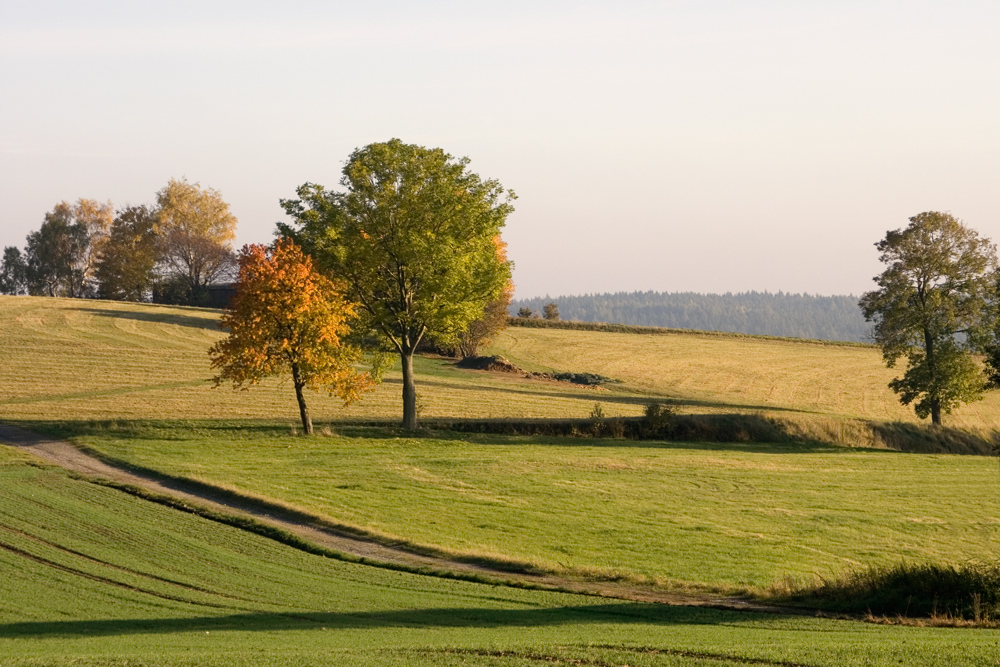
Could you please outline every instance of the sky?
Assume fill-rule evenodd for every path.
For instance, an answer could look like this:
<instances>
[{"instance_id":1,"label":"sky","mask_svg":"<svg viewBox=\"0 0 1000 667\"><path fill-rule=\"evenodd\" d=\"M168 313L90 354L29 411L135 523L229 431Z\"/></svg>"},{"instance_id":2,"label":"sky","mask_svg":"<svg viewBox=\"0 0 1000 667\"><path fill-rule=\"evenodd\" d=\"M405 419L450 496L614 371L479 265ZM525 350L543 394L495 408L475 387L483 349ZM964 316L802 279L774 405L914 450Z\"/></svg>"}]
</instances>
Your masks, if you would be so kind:
<instances>
[{"instance_id":1,"label":"sky","mask_svg":"<svg viewBox=\"0 0 1000 667\"><path fill-rule=\"evenodd\" d=\"M470 158L470 170L516 191L518 198L503 234L514 266L515 297L631 291L863 293L881 269L873 244L923 210L948 211L984 236L1000 241L1000 4L994 1L792 1L406 2L211 2L60 2L0 0L0 245L20 245L58 201L91 198L122 205L150 203L172 177L219 190L239 220L237 243L268 242L283 214L278 202L307 181L337 187L344 161L354 149L393 137Z\"/></svg>"}]
</instances>

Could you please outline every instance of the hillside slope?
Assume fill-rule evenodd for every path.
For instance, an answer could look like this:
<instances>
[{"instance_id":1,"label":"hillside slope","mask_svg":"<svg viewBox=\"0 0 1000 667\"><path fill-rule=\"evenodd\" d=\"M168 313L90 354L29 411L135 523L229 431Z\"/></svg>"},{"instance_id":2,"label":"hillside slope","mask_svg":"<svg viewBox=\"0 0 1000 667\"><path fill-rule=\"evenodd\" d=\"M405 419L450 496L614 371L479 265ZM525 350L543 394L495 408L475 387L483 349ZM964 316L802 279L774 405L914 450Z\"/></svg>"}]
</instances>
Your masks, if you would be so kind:
<instances>
[{"instance_id":1,"label":"hillside slope","mask_svg":"<svg viewBox=\"0 0 1000 667\"><path fill-rule=\"evenodd\" d=\"M509 328L490 348L530 370L600 373L623 382L605 389L457 369L449 359L421 358L417 362L419 403L423 417L586 417L598 401L607 415L635 415L649 399L668 399L685 412L759 412L788 417L918 422L910 409L900 405L886 384L898 371L885 368L876 348L684 333L650 335L519 328ZM275 379L246 393L212 387L207 348L222 335L217 329L218 311L98 301L0 296L0 348L5 352L4 371L0 376L0 417L11 419L222 418L294 420L297 411L289 382ZM317 419L397 419L400 412L399 375L390 371L384 384L358 404L345 408L339 401L317 393L309 398ZM983 401L965 406L944 420L949 426L990 431L1000 420L1000 392L992 392Z\"/></svg>"}]
</instances>

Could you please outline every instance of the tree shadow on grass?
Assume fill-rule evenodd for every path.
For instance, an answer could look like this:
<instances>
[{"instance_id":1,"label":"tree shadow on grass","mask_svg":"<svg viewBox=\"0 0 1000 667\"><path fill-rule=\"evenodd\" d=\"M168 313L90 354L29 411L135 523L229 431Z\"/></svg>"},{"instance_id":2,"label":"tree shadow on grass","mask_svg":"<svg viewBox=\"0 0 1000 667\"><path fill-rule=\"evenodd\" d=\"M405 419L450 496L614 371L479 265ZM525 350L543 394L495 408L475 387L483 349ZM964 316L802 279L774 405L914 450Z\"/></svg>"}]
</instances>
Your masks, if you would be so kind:
<instances>
[{"instance_id":1,"label":"tree shadow on grass","mask_svg":"<svg viewBox=\"0 0 1000 667\"><path fill-rule=\"evenodd\" d=\"M205 329L217 332L220 330L218 324L218 312L204 309L171 306L172 312L158 312L150 310L120 310L107 308L89 307L83 307L78 310L99 316L117 319L128 319L145 322L174 325L193 328ZM188 310L190 314L176 312L176 310Z\"/></svg>"},{"instance_id":2,"label":"tree shadow on grass","mask_svg":"<svg viewBox=\"0 0 1000 667\"><path fill-rule=\"evenodd\" d=\"M313 629L452 628L504 628L591 624L712 625L747 619L746 612L725 611L691 607L624 602L605 604L523 609L443 608L344 613L322 612L256 613L211 617L20 622L0 625L0 638L85 637L137 634L161 634L222 631L261 632Z\"/></svg>"},{"instance_id":3,"label":"tree shadow on grass","mask_svg":"<svg viewBox=\"0 0 1000 667\"><path fill-rule=\"evenodd\" d=\"M500 394L513 394L542 397L548 399L567 399L594 402L644 406L650 403L662 403L680 407L693 407L736 410L780 412L807 414L821 414L815 411L780 406L705 400L653 395L625 395L608 391L579 389L582 386L564 382L565 388L561 387L545 390L511 386L474 385L476 391ZM463 391L471 389L468 383L419 378L419 386L426 386ZM398 378L384 378L382 384L401 385L402 381Z\"/></svg>"},{"instance_id":4,"label":"tree shadow on grass","mask_svg":"<svg viewBox=\"0 0 1000 667\"><path fill-rule=\"evenodd\" d=\"M528 447L537 446L625 449L689 449L709 451L734 451L770 454L790 454L847 451L834 444L792 437L780 430L781 426L763 416L750 414L681 415L679 437L651 439L592 437L589 432L593 422L588 419L487 419L481 420L425 419L417 431L407 431L393 421L351 421L333 422L315 421L317 436L289 435L287 422L259 421L120 420L41 421L37 420L4 420L8 423L53 437L68 439L83 436L119 441L150 440L175 441L202 441L225 436L229 434L243 438L320 438L329 437L378 441L391 441L403 439L466 443L478 446ZM162 474L102 455L108 463L148 476ZM642 418L625 418L629 424L638 423Z\"/></svg>"}]
</instances>

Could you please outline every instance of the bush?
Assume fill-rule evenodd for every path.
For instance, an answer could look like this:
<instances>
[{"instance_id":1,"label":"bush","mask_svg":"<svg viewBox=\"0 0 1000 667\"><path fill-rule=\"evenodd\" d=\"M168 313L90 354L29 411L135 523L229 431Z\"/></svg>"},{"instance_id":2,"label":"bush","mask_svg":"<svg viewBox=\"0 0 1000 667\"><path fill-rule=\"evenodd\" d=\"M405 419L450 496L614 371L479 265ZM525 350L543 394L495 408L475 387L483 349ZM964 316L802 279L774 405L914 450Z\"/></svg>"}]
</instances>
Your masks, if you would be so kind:
<instances>
[{"instance_id":1,"label":"bush","mask_svg":"<svg viewBox=\"0 0 1000 667\"><path fill-rule=\"evenodd\" d=\"M967 620L979 622L1000 618L1000 564L967 563L962 565L916 564L902 562L892 566L872 567L849 574L791 594L790 600L847 612L872 614L878 616L921 617Z\"/></svg>"},{"instance_id":2,"label":"bush","mask_svg":"<svg viewBox=\"0 0 1000 667\"><path fill-rule=\"evenodd\" d=\"M651 402L645 406L643 421L640 430L642 438L666 438L671 436L673 431L675 412L671 406L661 403Z\"/></svg>"}]
</instances>

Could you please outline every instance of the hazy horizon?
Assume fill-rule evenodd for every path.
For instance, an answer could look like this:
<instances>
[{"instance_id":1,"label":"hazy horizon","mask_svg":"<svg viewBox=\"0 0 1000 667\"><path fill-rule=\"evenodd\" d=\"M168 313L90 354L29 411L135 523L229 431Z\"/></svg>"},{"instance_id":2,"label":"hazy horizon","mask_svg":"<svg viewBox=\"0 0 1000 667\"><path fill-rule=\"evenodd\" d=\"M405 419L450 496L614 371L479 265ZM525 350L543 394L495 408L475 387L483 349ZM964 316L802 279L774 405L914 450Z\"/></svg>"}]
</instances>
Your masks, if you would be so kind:
<instances>
[{"instance_id":1,"label":"hazy horizon","mask_svg":"<svg viewBox=\"0 0 1000 667\"><path fill-rule=\"evenodd\" d=\"M120 2L6 2L0 8L0 245L20 245L58 201L84 198L148 204L169 179L184 177L220 191L240 220L237 243L268 241L283 214L277 202L307 180L336 187L343 161L354 148L395 137L470 158L472 170L518 192L504 237L515 265L516 298L639 291L719 293L755 291L841 295L867 292L880 269L873 243L923 210L949 211L985 236L1000 241L1000 87L1000 42L993 33L1000 22L1000 5L977 2L568 2L491 4L462 2L272 3L178 2L168 8Z\"/></svg>"}]
</instances>

